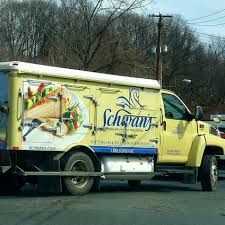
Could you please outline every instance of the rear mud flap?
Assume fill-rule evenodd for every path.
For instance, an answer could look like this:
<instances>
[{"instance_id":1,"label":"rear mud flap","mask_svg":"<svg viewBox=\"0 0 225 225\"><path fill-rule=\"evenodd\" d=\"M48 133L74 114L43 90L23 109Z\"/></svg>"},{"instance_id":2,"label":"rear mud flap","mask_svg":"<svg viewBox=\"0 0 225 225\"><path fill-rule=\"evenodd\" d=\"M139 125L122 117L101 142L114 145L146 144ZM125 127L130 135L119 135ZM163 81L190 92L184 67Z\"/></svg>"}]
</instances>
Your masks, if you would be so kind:
<instances>
[{"instance_id":1,"label":"rear mud flap","mask_svg":"<svg viewBox=\"0 0 225 225\"><path fill-rule=\"evenodd\" d=\"M38 176L37 179L37 191L40 193L61 193L62 191L62 180L60 176ZM54 171L60 171L60 164L59 160L54 160L52 161L51 170Z\"/></svg>"},{"instance_id":2,"label":"rear mud flap","mask_svg":"<svg viewBox=\"0 0 225 225\"><path fill-rule=\"evenodd\" d=\"M4 173L8 171L11 167L11 159L10 154L8 150L0 150L0 173Z\"/></svg>"},{"instance_id":3,"label":"rear mud flap","mask_svg":"<svg viewBox=\"0 0 225 225\"><path fill-rule=\"evenodd\" d=\"M41 176L43 177L38 177L38 178L37 182L38 180L37 191L40 193L61 193L62 191L62 186L61 177L51 177Z\"/></svg>"}]
</instances>

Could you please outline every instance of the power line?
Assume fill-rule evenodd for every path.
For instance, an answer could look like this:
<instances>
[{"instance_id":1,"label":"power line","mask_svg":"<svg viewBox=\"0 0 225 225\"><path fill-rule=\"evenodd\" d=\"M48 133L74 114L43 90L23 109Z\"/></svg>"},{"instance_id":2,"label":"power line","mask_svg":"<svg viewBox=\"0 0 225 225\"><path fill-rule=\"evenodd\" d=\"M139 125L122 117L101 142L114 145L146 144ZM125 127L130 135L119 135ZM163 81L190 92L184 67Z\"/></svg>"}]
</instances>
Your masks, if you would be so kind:
<instances>
[{"instance_id":1,"label":"power line","mask_svg":"<svg viewBox=\"0 0 225 225\"><path fill-rule=\"evenodd\" d=\"M211 47L211 43L200 41L200 43L204 45L208 45L208 47Z\"/></svg>"},{"instance_id":2,"label":"power line","mask_svg":"<svg viewBox=\"0 0 225 225\"><path fill-rule=\"evenodd\" d=\"M201 36L206 36L214 38L220 39L225 41L225 37L223 37L215 35L205 33L199 32L194 32Z\"/></svg>"},{"instance_id":3,"label":"power line","mask_svg":"<svg viewBox=\"0 0 225 225\"><path fill-rule=\"evenodd\" d=\"M208 25L208 27L219 26L225 25L225 23L215 24L196 24L198 23L195 24L191 23L193 24L188 23L191 25L196 26L203 26L207 27Z\"/></svg>"},{"instance_id":4,"label":"power line","mask_svg":"<svg viewBox=\"0 0 225 225\"><path fill-rule=\"evenodd\" d=\"M192 21L201 19L209 17L220 13L224 11L225 11L225 9L223 9L218 11L217 11L213 13L209 14L205 16L194 18L187 21Z\"/></svg>"},{"instance_id":5,"label":"power line","mask_svg":"<svg viewBox=\"0 0 225 225\"><path fill-rule=\"evenodd\" d=\"M189 24L194 24L192 25L197 24L201 24L211 22L222 19L223 18L225 18L225 16L221 16L223 17L214 18L216 19L208 20L204 21L195 23L186 23Z\"/></svg>"}]
</instances>

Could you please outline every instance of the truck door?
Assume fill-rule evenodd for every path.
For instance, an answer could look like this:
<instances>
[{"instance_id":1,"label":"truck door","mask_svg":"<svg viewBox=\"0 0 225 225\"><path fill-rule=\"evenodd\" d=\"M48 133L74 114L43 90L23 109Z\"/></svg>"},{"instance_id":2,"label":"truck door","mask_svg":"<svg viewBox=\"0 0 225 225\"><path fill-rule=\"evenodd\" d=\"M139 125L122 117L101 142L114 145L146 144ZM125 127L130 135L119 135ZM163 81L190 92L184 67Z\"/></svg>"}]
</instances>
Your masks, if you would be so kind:
<instances>
[{"instance_id":1,"label":"truck door","mask_svg":"<svg viewBox=\"0 0 225 225\"><path fill-rule=\"evenodd\" d=\"M129 91L129 104L127 101L127 105L129 105L129 111L131 114L127 121L127 138L126 143L127 145L136 147L139 152L148 154L153 153L153 154L157 153L158 146L159 140L159 134L158 130L160 114L160 108L158 103L159 101L159 91L151 89L143 89L135 87L131 87Z\"/></svg>"},{"instance_id":2,"label":"truck door","mask_svg":"<svg viewBox=\"0 0 225 225\"><path fill-rule=\"evenodd\" d=\"M96 90L96 103L94 117L95 115L94 122L94 133L92 143L93 148L96 152L113 153L117 153L122 149L116 148L125 144L123 138L124 129L123 122L123 118L127 113L123 106L117 103L117 99L125 94L123 89L115 88L101 87Z\"/></svg>"},{"instance_id":3,"label":"truck door","mask_svg":"<svg viewBox=\"0 0 225 225\"><path fill-rule=\"evenodd\" d=\"M92 99L92 95L90 94L90 90L89 86L81 84L65 84L61 86L60 108L59 123L54 140L55 144L59 149L64 150L68 146L72 144L76 144L82 141L87 137L88 137L92 130L93 126L93 105L90 99Z\"/></svg>"},{"instance_id":4,"label":"truck door","mask_svg":"<svg viewBox=\"0 0 225 225\"><path fill-rule=\"evenodd\" d=\"M86 97L90 95L90 90L86 85L64 84L63 85L46 81L29 80L24 82L24 111L23 113L24 117L23 122L24 126L23 131L23 148L33 150L48 150L61 151L70 145L82 141L90 131L92 127L90 120L91 111L90 102Z\"/></svg>"},{"instance_id":5,"label":"truck door","mask_svg":"<svg viewBox=\"0 0 225 225\"><path fill-rule=\"evenodd\" d=\"M174 162L183 163L187 161L188 153L191 147L193 139L194 134L193 133L194 131L195 121L191 120L191 113L183 103L178 97L172 94L168 93L162 93L163 107L162 114L163 112L162 131L162 142L160 156L161 154L161 162Z\"/></svg>"},{"instance_id":6,"label":"truck door","mask_svg":"<svg viewBox=\"0 0 225 225\"><path fill-rule=\"evenodd\" d=\"M156 152L158 140L158 128L159 106L157 107L159 98L157 93L146 92L137 88L121 88L117 89L111 88L101 88L97 90L97 116L96 120L97 122L95 138L95 143L99 148L106 152L119 153L151 154Z\"/></svg>"}]
</instances>

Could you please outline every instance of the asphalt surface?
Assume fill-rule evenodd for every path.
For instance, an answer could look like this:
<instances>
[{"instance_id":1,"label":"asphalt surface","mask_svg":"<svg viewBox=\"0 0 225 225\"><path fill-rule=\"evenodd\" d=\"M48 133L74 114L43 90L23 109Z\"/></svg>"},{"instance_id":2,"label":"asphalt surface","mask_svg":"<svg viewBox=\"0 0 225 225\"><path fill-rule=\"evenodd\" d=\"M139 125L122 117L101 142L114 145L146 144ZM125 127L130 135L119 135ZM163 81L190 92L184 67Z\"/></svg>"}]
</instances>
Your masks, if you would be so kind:
<instances>
[{"instance_id":1,"label":"asphalt surface","mask_svg":"<svg viewBox=\"0 0 225 225\"><path fill-rule=\"evenodd\" d=\"M23 188L21 192L15 195L3 194L0 197L0 225L191 225L225 225L225 181L220 181L217 192L202 192L200 185L187 185L174 182L150 181L152 182L145 182L137 189L130 189L126 182L102 182L100 193L93 193L83 196L53 195L46 194L44 195L37 194L34 189L28 186Z\"/></svg>"}]
</instances>

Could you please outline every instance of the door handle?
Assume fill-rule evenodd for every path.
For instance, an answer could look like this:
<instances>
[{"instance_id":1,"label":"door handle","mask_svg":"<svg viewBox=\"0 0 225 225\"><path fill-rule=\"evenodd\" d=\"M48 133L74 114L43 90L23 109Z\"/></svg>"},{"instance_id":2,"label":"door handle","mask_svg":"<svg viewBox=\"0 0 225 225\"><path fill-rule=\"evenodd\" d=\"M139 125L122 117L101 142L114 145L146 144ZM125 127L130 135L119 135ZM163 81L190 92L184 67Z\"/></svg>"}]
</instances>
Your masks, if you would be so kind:
<instances>
[{"instance_id":1,"label":"door handle","mask_svg":"<svg viewBox=\"0 0 225 225\"><path fill-rule=\"evenodd\" d=\"M108 88L100 88L99 90L104 93L115 93L120 92L120 89Z\"/></svg>"},{"instance_id":2,"label":"door handle","mask_svg":"<svg viewBox=\"0 0 225 225\"><path fill-rule=\"evenodd\" d=\"M162 124L163 130L166 131L166 121L163 121Z\"/></svg>"},{"instance_id":3,"label":"door handle","mask_svg":"<svg viewBox=\"0 0 225 225\"><path fill-rule=\"evenodd\" d=\"M69 89L72 89L83 90L87 88L87 86L83 85L69 85L65 84L64 86Z\"/></svg>"},{"instance_id":4,"label":"door handle","mask_svg":"<svg viewBox=\"0 0 225 225\"><path fill-rule=\"evenodd\" d=\"M91 124L83 124L84 129L85 128L92 129L93 127L93 125Z\"/></svg>"}]
</instances>

